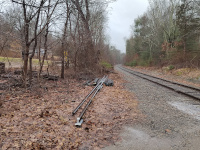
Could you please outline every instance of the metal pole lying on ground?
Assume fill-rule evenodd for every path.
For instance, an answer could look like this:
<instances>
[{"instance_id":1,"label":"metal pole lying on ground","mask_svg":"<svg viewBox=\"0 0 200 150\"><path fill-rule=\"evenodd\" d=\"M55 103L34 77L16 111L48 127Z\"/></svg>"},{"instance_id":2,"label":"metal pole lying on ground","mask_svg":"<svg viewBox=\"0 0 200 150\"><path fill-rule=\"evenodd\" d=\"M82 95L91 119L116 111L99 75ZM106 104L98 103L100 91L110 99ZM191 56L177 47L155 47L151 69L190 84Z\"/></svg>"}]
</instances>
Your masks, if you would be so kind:
<instances>
[{"instance_id":1,"label":"metal pole lying on ground","mask_svg":"<svg viewBox=\"0 0 200 150\"><path fill-rule=\"evenodd\" d=\"M94 88L82 101L75 109L72 113L73 116L83 104L93 92L97 89L101 82L101 81L94 87ZM103 79L107 77L105 76L101 79L101 80L105 80Z\"/></svg>"},{"instance_id":2,"label":"metal pole lying on ground","mask_svg":"<svg viewBox=\"0 0 200 150\"><path fill-rule=\"evenodd\" d=\"M98 83L94 88L82 101L75 109L72 113L73 116L83 104L93 92L97 89L101 82L102 81L98 82ZM100 80L102 80L107 77L105 76Z\"/></svg>"},{"instance_id":3,"label":"metal pole lying on ground","mask_svg":"<svg viewBox=\"0 0 200 150\"><path fill-rule=\"evenodd\" d=\"M83 124L83 119L82 118L86 111L89 105L91 104L92 100L103 86L103 84L107 78L107 76L105 77L103 77L99 83L97 87L95 92L88 103L87 104L80 115L77 119L77 123L74 125L79 126L81 126L82 122Z\"/></svg>"}]
</instances>

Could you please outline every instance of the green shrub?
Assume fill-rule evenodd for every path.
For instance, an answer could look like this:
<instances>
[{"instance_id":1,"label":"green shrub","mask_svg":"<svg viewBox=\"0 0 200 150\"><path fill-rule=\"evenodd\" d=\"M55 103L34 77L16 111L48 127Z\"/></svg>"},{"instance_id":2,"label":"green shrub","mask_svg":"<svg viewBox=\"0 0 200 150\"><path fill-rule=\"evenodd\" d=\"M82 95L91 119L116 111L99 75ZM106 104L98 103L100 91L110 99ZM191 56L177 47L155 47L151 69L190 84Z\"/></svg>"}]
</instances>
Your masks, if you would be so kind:
<instances>
[{"instance_id":1,"label":"green shrub","mask_svg":"<svg viewBox=\"0 0 200 150\"><path fill-rule=\"evenodd\" d=\"M124 65L133 67L137 66L137 61L135 60L132 61L127 63Z\"/></svg>"},{"instance_id":2,"label":"green shrub","mask_svg":"<svg viewBox=\"0 0 200 150\"><path fill-rule=\"evenodd\" d=\"M133 67L137 66L137 61L136 60L132 60L134 61L130 62L130 66Z\"/></svg>"},{"instance_id":3,"label":"green shrub","mask_svg":"<svg viewBox=\"0 0 200 150\"><path fill-rule=\"evenodd\" d=\"M173 70L175 67L172 65L171 65L167 67L169 71L170 70Z\"/></svg>"},{"instance_id":4,"label":"green shrub","mask_svg":"<svg viewBox=\"0 0 200 150\"><path fill-rule=\"evenodd\" d=\"M129 62L128 64L126 61L125 66L129 66Z\"/></svg>"},{"instance_id":5,"label":"green shrub","mask_svg":"<svg viewBox=\"0 0 200 150\"><path fill-rule=\"evenodd\" d=\"M110 63L103 61L99 63L101 64L100 65L108 69L114 68L113 67Z\"/></svg>"},{"instance_id":6,"label":"green shrub","mask_svg":"<svg viewBox=\"0 0 200 150\"><path fill-rule=\"evenodd\" d=\"M140 60L138 63L139 66L147 67L150 66L150 65L152 62L148 60Z\"/></svg>"}]
</instances>

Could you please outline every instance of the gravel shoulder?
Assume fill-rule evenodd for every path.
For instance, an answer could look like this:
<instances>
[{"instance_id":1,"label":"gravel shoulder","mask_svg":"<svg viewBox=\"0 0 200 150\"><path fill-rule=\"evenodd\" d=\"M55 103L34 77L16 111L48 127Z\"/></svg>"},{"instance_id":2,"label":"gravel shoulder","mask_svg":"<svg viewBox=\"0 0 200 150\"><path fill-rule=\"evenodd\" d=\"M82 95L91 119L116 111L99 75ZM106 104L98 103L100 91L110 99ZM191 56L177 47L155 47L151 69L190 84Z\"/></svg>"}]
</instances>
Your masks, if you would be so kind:
<instances>
[{"instance_id":1,"label":"gravel shoulder","mask_svg":"<svg viewBox=\"0 0 200 150\"><path fill-rule=\"evenodd\" d=\"M198 150L200 146L200 102L196 100L192 99L176 93L175 92L145 80L138 77L135 77L123 71L117 67L115 68L127 82L125 85L127 90L133 92L138 100L139 104L139 111L141 111L145 117L142 121L129 125L124 126L123 130L121 134L122 141L117 143L114 145L104 148L106 150L113 150L117 149L122 150L126 149L129 150L161 150L159 149L166 150L172 149L175 150Z\"/></svg>"}]
</instances>

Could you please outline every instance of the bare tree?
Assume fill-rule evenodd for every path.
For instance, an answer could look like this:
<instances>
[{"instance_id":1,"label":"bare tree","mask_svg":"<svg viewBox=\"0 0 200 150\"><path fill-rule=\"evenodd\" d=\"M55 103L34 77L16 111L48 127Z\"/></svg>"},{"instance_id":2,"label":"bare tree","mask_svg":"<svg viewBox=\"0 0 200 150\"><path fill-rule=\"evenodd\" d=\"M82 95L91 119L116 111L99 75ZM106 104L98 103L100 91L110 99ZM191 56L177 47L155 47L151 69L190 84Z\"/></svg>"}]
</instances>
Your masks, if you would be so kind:
<instances>
[{"instance_id":1,"label":"bare tree","mask_svg":"<svg viewBox=\"0 0 200 150\"><path fill-rule=\"evenodd\" d=\"M59 0L52 6L50 5L50 1L47 2L47 0L40 0L39 4L37 1L32 0L28 1L24 0L20 0L18 1L12 0L12 2L18 4L22 8L23 12L23 32L24 38L25 48L23 52L24 58L23 71L23 75L24 83L26 86L26 81L28 69L28 61L29 59L30 67L30 73L29 80L31 80L32 76L32 59L35 53L35 49L37 45L37 37L41 34L48 24L55 9L59 1ZM38 26L40 14L41 10L47 8L49 11L49 7L53 7L51 11L46 19L43 24L42 28L38 31ZM31 32L33 31L30 31L31 25L33 23L35 23L34 29L34 33L31 38ZM30 56L30 60L29 57L30 51L30 47L33 42L35 42L32 53ZM44 4L47 3L47 5Z\"/></svg>"},{"instance_id":2,"label":"bare tree","mask_svg":"<svg viewBox=\"0 0 200 150\"><path fill-rule=\"evenodd\" d=\"M65 57L68 57L65 55L68 55L66 48L67 50L67 35L68 37L67 32L69 24L69 20L71 12L70 3L69 1L65 0L66 9L65 12L66 17L65 15L65 21L63 31L61 42L61 51L62 55L61 53L62 60L61 63L62 61L61 65L62 63L61 68L61 78L65 79L64 78L65 64Z\"/></svg>"},{"instance_id":3,"label":"bare tree","mask_svg":"<svg viewBox=\"0 0 200 150\"><path fill-rule=\"evenodd\" d=\"M72 0L72 2L75 6L80 16L81 21L83 25L83 30L85 38L84 40L85 44L84 52L85 59L84 63L86 68L91 68L95 61L94 60L93 53L94 55L94 46L92 38L92 34L90 28L90 21L91 17L90 8L90 1L88 0L80 0L82 1L76 0Z\"/></svg>"}]
</instances>

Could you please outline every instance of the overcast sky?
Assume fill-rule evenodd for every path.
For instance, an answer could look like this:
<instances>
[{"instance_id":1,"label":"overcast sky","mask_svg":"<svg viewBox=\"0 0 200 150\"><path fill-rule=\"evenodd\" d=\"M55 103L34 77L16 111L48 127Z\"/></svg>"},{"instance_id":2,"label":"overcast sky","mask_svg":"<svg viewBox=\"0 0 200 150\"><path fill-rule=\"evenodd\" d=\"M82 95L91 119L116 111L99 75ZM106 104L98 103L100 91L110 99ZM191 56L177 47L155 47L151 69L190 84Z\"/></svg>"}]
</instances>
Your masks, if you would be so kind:
<instances>
[{"instance_id":1,"label":"overcast sky","mask_svg":"<svg viewBox=\"0 0 200 150\"><path fill-rule=\"evenodd\" d=\"M118 0L115 2L110 4L109 9L109 13L108 17L109 17L107 33L110 37L110 43L122 52L125 52L125 38L128 38L130 35L131 29L130 31L130 26L134 23L134 19L135 19L140 15L141 15L147 10L148 4L148 0Z\"/></svg>"}]
</instances>

